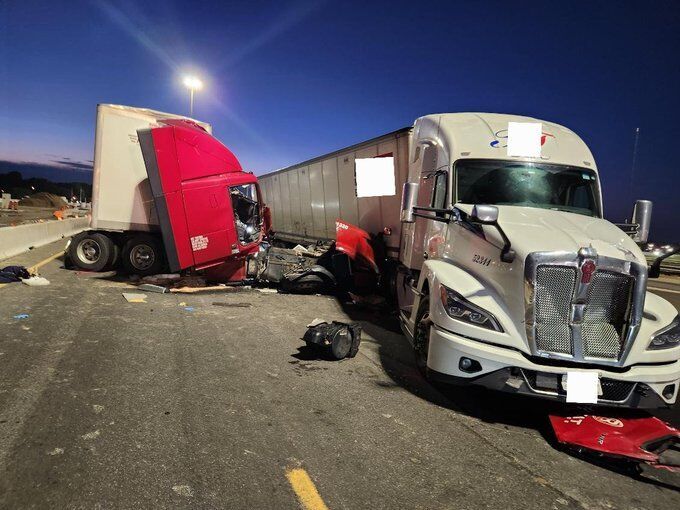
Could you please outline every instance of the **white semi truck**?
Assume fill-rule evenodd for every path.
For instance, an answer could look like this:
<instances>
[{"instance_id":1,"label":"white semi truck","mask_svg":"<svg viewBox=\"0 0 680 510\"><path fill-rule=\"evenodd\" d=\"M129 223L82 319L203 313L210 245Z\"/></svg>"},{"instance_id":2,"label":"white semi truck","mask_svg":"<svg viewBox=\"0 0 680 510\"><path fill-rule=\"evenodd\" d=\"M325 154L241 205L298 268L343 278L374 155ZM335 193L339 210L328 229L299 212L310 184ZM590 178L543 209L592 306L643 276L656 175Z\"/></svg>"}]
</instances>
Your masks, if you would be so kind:
<instances>
[{"instance_id":1,"label":"white semi truck","mask_svg":"<svg viewBox=\"0 0 680 510\"><path fill-rule=\"evenodd\" d=\"M413 126L259 177L266 204L271 208L273 228L278 238L295 242L334 238L337 218L384 237L388 261L382 268L392 268L402 329L413 345L419 368L432 380L480 385L493 389L560 400L628 407L659 407L675 403L680 382L680 324L675 306L647 290L648 268L636 241L604 218L600 181L595 161L587 145L575 133L561 125L520 116L483 113L448 113L418 117ZM637 242L646 242L652 203L640 201L636 204Z\"/></svg>"}]
</instances>

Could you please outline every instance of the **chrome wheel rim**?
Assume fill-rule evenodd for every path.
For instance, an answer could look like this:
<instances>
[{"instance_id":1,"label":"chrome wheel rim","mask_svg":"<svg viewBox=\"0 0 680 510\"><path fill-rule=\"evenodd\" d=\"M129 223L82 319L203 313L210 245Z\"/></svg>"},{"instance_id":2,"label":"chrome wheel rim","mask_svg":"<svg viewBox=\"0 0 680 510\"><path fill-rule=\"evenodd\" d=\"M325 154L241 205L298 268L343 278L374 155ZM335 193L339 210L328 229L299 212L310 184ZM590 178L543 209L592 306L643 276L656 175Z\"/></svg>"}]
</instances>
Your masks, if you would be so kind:
<instances>
[{"instance_id":1,"label":"chrome wheel rim","mask_svg":"<svg viewBox=\"0 0 680 510\"><path fill-rule=\"evenodd\" d=\"M79 242L76 250L78 258L82 261L89 264L93 264L97 262L101 256L101 248L99 244L94 240L90 238L86 238Z\"/></svg>"},{"instance_id":2,"label":"chrome wheel rim","mask_svg":"<svg viewBox=\"0 0 680 510\"><path fill-rule=\"evenodd\" d=\"M155 261L155 252L151 246L144 244L140 244L133 247L130 253L130 262L135 269L142 271L146 270L152 266Z\"/></svg>"}]
</instances>

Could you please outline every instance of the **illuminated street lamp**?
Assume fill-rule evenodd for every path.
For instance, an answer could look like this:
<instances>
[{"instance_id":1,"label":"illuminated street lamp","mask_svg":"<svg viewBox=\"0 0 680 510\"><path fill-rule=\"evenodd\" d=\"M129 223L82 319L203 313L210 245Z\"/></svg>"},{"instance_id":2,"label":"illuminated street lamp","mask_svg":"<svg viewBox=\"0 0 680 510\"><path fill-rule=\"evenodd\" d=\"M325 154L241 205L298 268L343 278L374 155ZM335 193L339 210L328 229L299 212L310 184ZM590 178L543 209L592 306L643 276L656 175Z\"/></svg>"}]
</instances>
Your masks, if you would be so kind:
<instances>
[{"instance_id":1,"label":"illuminated street lamp","mask_svg":"<svg viewBox=\"0 0 680 510\"><path fill-rule=\"evenodd\" d=\"M183 81L184 85L190 90L190 117L194 117L193 116L194 92L202 89L203 85L200 79L194 76L186 76Z\"/></svg>"}]
</instances>

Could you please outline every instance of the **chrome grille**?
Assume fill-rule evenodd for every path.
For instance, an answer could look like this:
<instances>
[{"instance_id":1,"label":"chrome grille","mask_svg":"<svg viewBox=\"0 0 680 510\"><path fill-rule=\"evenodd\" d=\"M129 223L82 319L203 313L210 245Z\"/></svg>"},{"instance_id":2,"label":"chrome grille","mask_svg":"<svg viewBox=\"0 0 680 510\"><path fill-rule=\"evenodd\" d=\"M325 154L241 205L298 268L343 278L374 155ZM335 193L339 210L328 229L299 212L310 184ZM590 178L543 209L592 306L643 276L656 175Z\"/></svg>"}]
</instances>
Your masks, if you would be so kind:
<instances>
[{"instance_id":1,"label":"chrome grille","mask_svg":"<svg viewBox=\"0 0 680 510\"><path fill-rule=\"evenodd\" d=\"M541 351L568 354L573 354L572 336L570 322L571 306L576 284L576 271L574 267L542 265L537 268L535 290L535 323L534 337L537 349Z\"/></svg>"},{"instance_id":2,"label":"chrome grille","mask_svg":"<svg viewBox=\"0 0 680 510\"><path fill-rule=\"evenodd\" d=\"M581 327L581 333L583 344L583 354L587 357L618 359L621 352L622 342L628 318L634 280L629 275L607 271L597 270L593 275L587 294L587 304Z\"/></svg>"}]
</instances>

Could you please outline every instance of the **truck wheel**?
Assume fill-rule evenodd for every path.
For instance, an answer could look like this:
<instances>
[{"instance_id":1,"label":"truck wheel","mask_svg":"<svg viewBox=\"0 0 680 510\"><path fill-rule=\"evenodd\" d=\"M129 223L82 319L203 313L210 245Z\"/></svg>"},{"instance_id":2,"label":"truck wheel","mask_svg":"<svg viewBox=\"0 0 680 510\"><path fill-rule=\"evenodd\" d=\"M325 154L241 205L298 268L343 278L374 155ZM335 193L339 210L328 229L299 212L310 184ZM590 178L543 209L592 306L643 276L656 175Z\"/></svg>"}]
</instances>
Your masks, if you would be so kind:
<instances>
[{"instance_id":1,"label":"truck wheel","mask_svg":"<svg viewBox=\"0 0 680 510\"><path fill-rule=\"evenodd\" d=\"M157 274L161 272L164 264L162 248L158 240L153 236L146 234L141 234L133 237L124 244L122 252L122 264L126 271L133 274L138 274L143 276Z\"/></svg>"},{"instance_id":2,"label":"truck wheel","mask_svg":"<svg viewBox=\"0 0 680 510\"><path fill-rule=\"evenodd\" d=\"M69 246L69 256L74 265L81 269L91 271L101 271L109 264L114 248L112 240L103 234L96 232L84 232L74 237Z\"/></svg>"},{"instance_id":3,"label":"truck wheel","mask_svg":"<svg viewBox=\"0 0 680 510\"><path fill-rule=\"evenodd\" d=\"M118 264L120 260L120 255L121 249L119 245L114 242L112 244L112 249L110 259L108 264L111 269L115 269Z\"/></svg>"},{"instance_id":4,"label":"truck wheel","mask_svg":"<svg viewBox=\"0 0 680 510\"><path fill-rule=\"evenodd\" d=\"M414 337L413 341L416 364L423 377L427 378L427 363L429 347L429 339L432 323L430 317L429 296L424 296L420 301L416 318Z\"/></svg>"}]
</instances>

